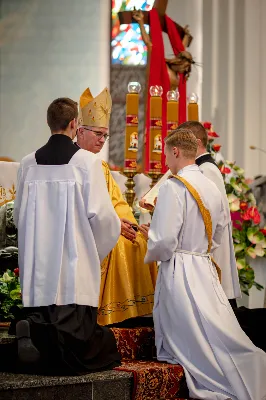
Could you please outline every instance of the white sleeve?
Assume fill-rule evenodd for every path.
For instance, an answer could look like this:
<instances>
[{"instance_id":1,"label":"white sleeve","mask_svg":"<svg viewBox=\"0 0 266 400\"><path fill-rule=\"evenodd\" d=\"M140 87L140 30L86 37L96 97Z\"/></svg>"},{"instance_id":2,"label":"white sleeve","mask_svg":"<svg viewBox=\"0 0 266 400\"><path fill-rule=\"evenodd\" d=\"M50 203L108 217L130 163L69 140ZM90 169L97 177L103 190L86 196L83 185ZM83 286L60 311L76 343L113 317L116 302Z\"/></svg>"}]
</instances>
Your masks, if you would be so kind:
<instances>
[{"instance_id":1,"label":"white sleeve","mask_svg":"<svg viewBox=\"0 0 266 400\"><path fill-rule=\"evenodd\" d=\"M87 207L87 215L91 226L98 252L101 261L106 257L116 244L120 235L121 229L121 222L115 211L110 198L105 180L101 160L95 158L89 168L89 175L88 180L85 184L85 191L84 200Z\"/></svg>"},{"instance_id":2,"label":"white sleeve","mask_svg":"<svg viewBox=\"0 0 266 400\"><path fill-rule=\"evenodd\" d=\"M222 239L225 227L226 226L225 221L225 215L223 203L221 198L221 203L219 216L215 230L212 240L212 247L211 252L212 252L219 247L222 241Z\"/></svg>"},{"instance_id":3,"label":"white sleeve","mask_svg":"<svg viewBox=\"0 0 266 400\"><path fill-rule=\"evenodd\" d=\"M171 258L178 245L178 237L183 224L183 218L184 204L177 192L176 187L177 182L168 179L160 188L156 205L149 232L148 249L145 259L145 263L148 263L152 261L166 261Z\"/></svg>"},{"instance_id":4,"label":"white sleeve","mask_svg":"<svg viewBox=\"0 0 266 400\"><path fill-rule=\"evenodd\" d=\"M13 212L13 218L15 226L18 227L19 216L22 198L24 183L23 169L23 165L21 164L18 170L17 178L16 195Z\"/></svg>"}]
</instances>

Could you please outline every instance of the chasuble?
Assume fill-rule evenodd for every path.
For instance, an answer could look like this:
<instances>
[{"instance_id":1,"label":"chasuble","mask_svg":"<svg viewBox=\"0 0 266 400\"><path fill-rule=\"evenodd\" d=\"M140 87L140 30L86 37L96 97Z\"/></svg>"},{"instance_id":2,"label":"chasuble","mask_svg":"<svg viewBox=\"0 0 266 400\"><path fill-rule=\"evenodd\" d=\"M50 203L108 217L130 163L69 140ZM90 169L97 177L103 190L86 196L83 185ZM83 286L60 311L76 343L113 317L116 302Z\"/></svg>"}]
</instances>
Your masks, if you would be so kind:
<instances>
[{"instance_id":1,"label":"chasuble","mask_svg":"<svg viewBox=\"0 0 266 400\"><path fill-rule=\"evenodd\" d=\"M266 354L254 345L241 329L220 283L211 255L221 242L226 223L221 193L214 183L204 176L196 165L189 165L177 173L183 179L182 183L177 178L170 178L161 186L149 233L148 252L144 262L161 261L157 281L154 304L155 341L158 360L174 364L181 364L184 369L190 397L207 400L247 400L264 399L266 395ZM194 190L194 194L187 188L186 181ZM200 198L202 205L200 209L196 198ZM203 219L202 211L205 215L206 223ZM212 239L210 244L207 233Z\"/></svg>"},{"instance_id":2,"label":"chasuble","mask_svg":"<svg viewBox=\"0 0 266 400\"><path fill-rule=\"evenodd\" d=\"M98 323L104 325L118 323L130 318L144 316L152 313L153 307L155 286L157 274L157 263L143 263L147 248L147 242L141 233L137 233L136 241L133 243L121 235L115 247L104 260L101 266L101 285L98 316ZM128 204L123 198L120 188L112 176L108 164L102 161L102 166L107 184L107 188L115 211L119 218L125 218L136 225L137 223Z\"/></svg>"}]
</instances>

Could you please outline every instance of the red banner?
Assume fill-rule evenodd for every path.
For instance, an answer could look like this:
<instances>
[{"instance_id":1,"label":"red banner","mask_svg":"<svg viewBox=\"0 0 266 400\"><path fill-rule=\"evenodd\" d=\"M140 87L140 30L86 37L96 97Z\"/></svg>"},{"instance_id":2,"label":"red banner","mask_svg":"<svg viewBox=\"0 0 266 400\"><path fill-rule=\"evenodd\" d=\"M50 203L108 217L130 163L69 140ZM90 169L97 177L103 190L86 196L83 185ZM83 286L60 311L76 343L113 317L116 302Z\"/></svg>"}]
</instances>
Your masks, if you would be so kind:
<instances>
[{"instance_id":1,"label":"red banner","mask_svg":"<svg viewBox=\"0 0 266 400\"><path fill-rule=\"evenodd\" d=\"M174 130L178 128L178 124L179 123L175 122L168 121L167 124L167 133L169 133Z\"/></svg>"}]
</instances>

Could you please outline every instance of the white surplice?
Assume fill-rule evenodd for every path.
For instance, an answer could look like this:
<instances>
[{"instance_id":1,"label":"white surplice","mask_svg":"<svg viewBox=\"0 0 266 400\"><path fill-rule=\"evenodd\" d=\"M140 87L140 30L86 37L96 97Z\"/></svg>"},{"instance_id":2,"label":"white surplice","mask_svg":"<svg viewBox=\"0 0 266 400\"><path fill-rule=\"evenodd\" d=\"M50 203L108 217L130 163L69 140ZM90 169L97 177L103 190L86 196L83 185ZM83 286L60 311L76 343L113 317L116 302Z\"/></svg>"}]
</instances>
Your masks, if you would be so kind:
<instances>
[{"instance_id":1,"label":"white surplice","mask_svg":"<svg viewBox=\"0 0 266 400\"><path fill-rule=\"evenodd\" d=\"M14 210L14 220L18 230L19 265L24 307L30 307L39 306L76 304L97 307L99 298L101 273L100 264L116 244L121 232L121 224L111 202L102 169L101 161L97 159L95 155L84 150L78 150L67 165L37 165L34 152L22 160L18 174L17 192Z\"/></svg>"},{"instance_id":2,"label":"white surplice","mask_svg":"<svg viewBox=\"0 0 266 400\"><path fill-rule=\"evenodd\" d=\"M184 369L191 398L210 400L260 400L266 398L266 353L255 347L240 327L219 281L216 270L209 257L197 253L207 253L208 243L203 220L196 202L182 183L172 178L163 184L160 189L149 233L148 250L145 260L146 263L156 260L161 261L155 293L154 312L155 334L158 360L181 364ZM205 206L210 212L212 218L213 236L213 250L220 244L225 223L222 198L219 190L211 181L202 174L196 164L179 171L179 175L187 180L198 192Z\"/></svg>"},{"instance_id":3,"label":"white surplice","mask_svg":"<svg viewBox=\"0 0 266 400\"><path fill-rule=\"evenodd\" d=\"M241 291L239 283L238 271L237 269L234 249L232 235L232 224L228 200L222 175L217 166L209 162L204 162L199 167L202 173L213 182L214 182L220 191L222 197L226 222L222 239L220 246L214 251L213 255L215 260L221 269L222 275L222 286L228 299L232 299L241 297Z\"/></svg>"}]
</instances>

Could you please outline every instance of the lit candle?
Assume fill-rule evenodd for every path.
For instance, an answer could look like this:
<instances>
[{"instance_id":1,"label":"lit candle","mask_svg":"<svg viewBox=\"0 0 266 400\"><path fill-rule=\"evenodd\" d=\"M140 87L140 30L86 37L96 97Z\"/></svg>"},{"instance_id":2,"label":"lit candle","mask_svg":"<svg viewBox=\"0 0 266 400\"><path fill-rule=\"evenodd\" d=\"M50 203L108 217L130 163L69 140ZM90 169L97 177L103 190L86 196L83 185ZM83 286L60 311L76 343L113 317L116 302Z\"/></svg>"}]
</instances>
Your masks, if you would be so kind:
<instances>
[{"instance_id":1,"label":"lit candle","mask_svg":"<svg viewBox=\"0 0 266 400\"><path fill-rule=\"evenodd\" d=\"M189 98L188 111L188 121L199 121L198 103L198 96L194 93L193 92Z\"/></svg>"},{"instance_id":2,"label":"lit candle","mask_svg":"<svg viewBox=\"0 0 266 400\"><path fill-rule=\"evenodd\" d=\"M177 128L178 126L178 120L179 114L178 116L179 108L179 92L176 90L172 90L167 92L167 135Z\"/></svg>"},{"instance_id":3,"label":"lit candle","mask_svg":"<svg viewBox=\"0 0 266 400\"><path fill-rule=\"evenodd\" d=\"M128 85L128 93L126 97L126 125L125 146L124 169L126 171L135 171L137 167L138 140L138 117L139 97L139 93L141 89L141 85L137 82L130 82Z\"/></svg>"},{"instance_id":4,"label":"lit candle","mask_svg":"<svg viewBox=\"0 0 266 400\"><path fill-rule=\"evenodd\" d=\"M149 172L156 172L160 173L162 169L162 100L163 88L160 86L151 86L150 89L150 130L149 135L150 133L149 142Z\"/></svg>"}]
</instances>

